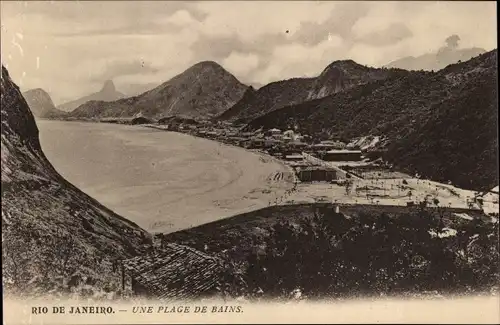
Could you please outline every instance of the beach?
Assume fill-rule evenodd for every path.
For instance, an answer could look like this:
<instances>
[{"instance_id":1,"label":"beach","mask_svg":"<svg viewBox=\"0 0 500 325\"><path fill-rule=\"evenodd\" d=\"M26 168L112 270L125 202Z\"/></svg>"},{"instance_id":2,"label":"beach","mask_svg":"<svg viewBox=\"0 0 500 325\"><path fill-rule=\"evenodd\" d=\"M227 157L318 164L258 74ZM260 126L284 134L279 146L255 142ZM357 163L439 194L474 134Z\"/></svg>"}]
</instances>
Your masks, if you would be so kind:
<instances>
[{"instance_id":1,"label":"beach","mask_svg":"<svg viewBox=\"0 0 500 325\"><path fill-rule=\"evenodd\" d=\"M175 132L170 132L137 126L95 123L37 120L42 148L49 160L60 174L83 191L114 211L150 231L167 233L199 225L253 210L266 207L293 187L293 177L288 167L269 156L213 141Z\"/></svg>"}]
</instances>

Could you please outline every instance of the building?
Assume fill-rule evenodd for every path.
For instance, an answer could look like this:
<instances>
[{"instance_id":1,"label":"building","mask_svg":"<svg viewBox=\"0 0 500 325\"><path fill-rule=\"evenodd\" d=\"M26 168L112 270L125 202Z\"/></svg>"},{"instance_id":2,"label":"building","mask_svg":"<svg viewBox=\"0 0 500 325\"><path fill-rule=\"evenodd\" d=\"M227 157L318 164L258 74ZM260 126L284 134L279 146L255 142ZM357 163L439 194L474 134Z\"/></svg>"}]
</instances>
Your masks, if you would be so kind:
<instances>
[{"instance_id":1,"label":"building","mask_svg":"<svg viewBox=\"0 0 500 325\"><path fill-rule=\"evenodd\" d=\"M321 166L308 166L310 167L297 168L296 172L297 176L301 182L330 182L337 179L338 175L335 169Z\"/></svg>"},{"instance_id":2,"label":"building","mask_svg":"<svg viewBox=\"0 0 500 325\"><path fill-rule=\"evenodd\" d=\"M311 150L314 152L318 152L332 150L336 149L335 145L331 144L320 143L316 144L311 145Z\"/></svg>"},{"instance_id":3,"label":"building","mask_svg":"<svg viewBox=\"0 0 500 325\"><path fill-rule=\"evenodd\" d=\"M281 135L281 131L282 132L280 129L274 128L272 129L270 129L269 132L270 135Z\"/></svg>"},{"instance_id":4,"label":"building","mask_svg":"<svg viewBox=\"0 0 500 325\"><path fill-rule=\"evenodd\" d=\"M361 161L362 159L362 152L359 150L331 150L329 151L328 151L323 155L322 159L326 161Z\"/></svg>"},{"instance_id":5,"label":"building","mask_svg":"<svg viewBox=\"0 0 500 325\"><path fill-rule=\"evenodd\" d=\"M283 136L286 137L292 138L293 139L295 135L295 132L292 130L288 130L284 132L283 131Z\"/></svg>"},{"instance_id":6,"label":"building","mask_svg":"<svg viewBox=\"0 0 500 325\"><path fill-rule=\"evenodd\" d=\"M133 258L125 261L124 266L126 272L131 279L131 286L135 295L151 297L158 299L192 299L217 294L223 286L232 276L226 272L223 261L187 246L170 243L162 244L161 249L149 254Z\"/></svg>"},{"instance_id":7,"label":"building","mask_svg":"<svg viewBox=\"0 0 500 325\"><path fill-rule=\"evenodd\" d=\"M302 150L307 148L308 146L308 144L303 142L298 141L295 141L288 143L288 145L290 148Z\"/></svg>"},{"instance_id":8,"label":"building","mask_svg":"<svg viewBox=\"0 0 500 325\"><path fill-rule=\"evenodd\" d=\"M248 139L243 137L233 136L229 137L227 137L227 141L232 144L239 145L243 146L244 144Z\"/></svg>"},{"instance_id":9,"label":"building","mask_svg":"<svg viewBox=\"0 0 500 325\"><path fill-rule=\"evenodd\" d=\"M284 158L287 161L300 161L304 160L304 158L302 154L288 154L290 155L285 155Z\"/></svg>"}]
</instances>

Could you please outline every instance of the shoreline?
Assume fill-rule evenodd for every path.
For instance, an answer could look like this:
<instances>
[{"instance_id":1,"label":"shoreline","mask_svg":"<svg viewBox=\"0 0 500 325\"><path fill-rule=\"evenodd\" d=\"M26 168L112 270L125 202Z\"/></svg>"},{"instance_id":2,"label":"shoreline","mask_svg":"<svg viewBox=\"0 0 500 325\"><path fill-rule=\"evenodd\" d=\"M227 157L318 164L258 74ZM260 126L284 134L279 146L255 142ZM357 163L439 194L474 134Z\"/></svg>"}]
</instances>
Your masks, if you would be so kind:
<instances>
[{"instance_id":1,"label":"shoreline","mask_svg":"<svg viewBox=\"0 0 500 325\"><path fill-rule=\"evenodd\" d=\"M136 223L151 233L170 233L267 207L271 205L293 187L292 171L290 167L270 155L187 134L173 132L169 135L157 133L140 125L130 125L126 128L100 123L64 123L67 121L40 120L37 124L40 130L42 147L52 165L69 181L87 194L118 214ZM63 139L59 134L68 134ZM76 153L74 147L80 148Z\"/></svg>"}]
</instances>

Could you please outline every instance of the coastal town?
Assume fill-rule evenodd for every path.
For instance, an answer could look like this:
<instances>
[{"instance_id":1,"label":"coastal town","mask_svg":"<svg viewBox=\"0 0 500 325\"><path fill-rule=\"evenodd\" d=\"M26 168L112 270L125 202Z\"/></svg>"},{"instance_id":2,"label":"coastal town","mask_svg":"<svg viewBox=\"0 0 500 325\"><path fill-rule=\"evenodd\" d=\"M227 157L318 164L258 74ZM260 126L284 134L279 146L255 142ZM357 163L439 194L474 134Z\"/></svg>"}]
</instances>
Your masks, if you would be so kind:
<instances>
[{"instance_id":1,"label":"coastal town","mask_svg":"<svg viewBox=\"0 0 500 325\"><path fill-rule=\"evenodd\" d=\"M448 316L446 322L497 323L500 287L499 234L500 202L498 164L498 61L494 4L485 2L341 2L93 1L1 1L2 27L1 115L2 119L2 285L10 322L121 323L124 316L129 322L168 323L245 323L275 321L282 323L366 322L372 312L377 322L403 323L403 316L412 316L411 322L439 323L435 316ZM443 307L444 300L459 301L465 316ZM352 302L357 307L349 319L336 312ZM434 301L440 312L422 313L422 304ZM415 310L386 306L396 301L415 304ZM378 301L385 306L375 312L372 304ZM481 308L463 303L466 296ZM368 302L365 310L358 302Z\"/></svg>"},{"instance_id":2,"label":"coastal town","mask_svg":"<svg viewBox=\"0 0 500 325\"><path fill-rule=\"evenodd\" d=\"M277 128L253 130L246 130L244 125L237 125L227 122L207 120L198 120L176 116L162 118L157 121L141 116L130 118L117 118L101 119L94 122L136 125L171 132L178 132L212 140L226 145L237 146L272 158L287 166L292 174L293 187L268 202L268 206L304 203L360 204L394 206L431 206L457 210L456 217L470 219L466 212L483 212L491 217L491 222L498 222L499 197L498 186L486 192L468 190L453 186L450 182L440 182L424 179L419 174L411 175L397 170L391 165L379 158L373 159L374 148L379 141L384 141L380 137L370 136L342 141L338 139L319 139L307 134L301 134L292 129L282 130ZM276 178L283 177L278 174L270 176Z\"/></svg>"}]
</instances>

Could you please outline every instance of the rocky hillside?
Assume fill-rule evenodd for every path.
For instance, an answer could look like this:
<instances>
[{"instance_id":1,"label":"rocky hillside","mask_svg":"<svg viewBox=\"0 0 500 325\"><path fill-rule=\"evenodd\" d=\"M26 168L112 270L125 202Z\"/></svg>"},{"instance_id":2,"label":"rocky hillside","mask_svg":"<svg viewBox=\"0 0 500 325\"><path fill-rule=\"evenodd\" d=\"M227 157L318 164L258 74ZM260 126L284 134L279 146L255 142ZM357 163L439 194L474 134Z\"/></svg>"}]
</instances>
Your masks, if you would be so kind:
<instances>
[{"instance_id":1,"label":"rocky hillside","mask_svg":"<svg viewBox=\"0 0 500 325\"><path fill-rule=\"evenodd\" d=\"M376 69L360 65L351 60L336 61L329 65L318 77L312 78L297 78L281 81L271 83L257 90L250 88L239 102L218 117L223 120L231 120L239 122L246 122L252 119L283 107L315 99L321 98L371 82L379 80L384 80L391 77L405 75L406 71L395 69Z\"/></svg>"},{"instance_id":2,"label":"rocky hillside","mask_svg":"<svg viewBox=\"0 0 500 325\"><path fill-rule=\"evenodd\" d=\"M107 102L112 101L126 97L124 94L116 90L115 86L112 80L107 80L104 84L101 90L97 92L83 97L76 100L65 103L61 105L57 106L58 109L63 111L70 112L82 105L90 101L102 101Z\"/></svg>"},{"instance_id":3,"label":"rocky hillside","mask_svg":"<svg viewBox=\"0 0 500 325\"><path fill-rule=\"evenodd\" d=\"M4 292L37 294L49 291L64 292L83 284L101 288L108 292L115 291L120 286L118 272L114 282L112 278L118 261L141 253L150 241L149 234L133 223L119 216L79 190L60 176L48 161L41 149L36 125L32 114L18 87L12 82L6 69L2 65L1 86L1 118L2 122L1 135L2 243L2 263Z\"/></svg>"},{"instance_id":4,"label":"rocky hillside","mask_svg":"<svg viewBox=\"0 0 500 325\"><path fill-rule=\"evenodd\" d=\"M497 49L465 62L451 65L437 72L412 72L399 78L394 78L375 82L324 98L286 107L272 112L250 122L247 128L286 128L297 127L301 132L329 137L337 136L346 139L370 135L385 138L379 144L383 147L375 148L385 150L384 157L406 171L419 173L432 179L444 181L450 180L456 185L468 188L483 188L488 189L498 185L497 162L498 145L497 140L497 120L498 116L497 87Z\"/></svg>"},{"instance_id":5,"label":"rocky hillside","mask_svg":"<svg viewBox=\"0 0 500 325\"><path fill-rule=\"evenodd\" d=\"M22 94L28 105L31 111L35 117L40 117L44 118L47 117L55 117L60 116L65 114L65 112L58 110L55 106L50 96L47 92L40 88L36 88L27 91Z\"/></svg>"},{"instance_id":6,"label":"rocky hillside","mask_svg":"<svg viewBox=\"0 0 500 325\"><path fill-rule=\"evenodd\" d=\"M240 100L247 88L232 75L215 62L200 62L170 80L151 90L138 96L119 100L111 102L93 101L79 107L71 113L71 117L84 118L109 117L129 117L139 114L146 117L155 118L176 115L194 118L214 116L226 110Z\"/></svg>"}]
</instances>

